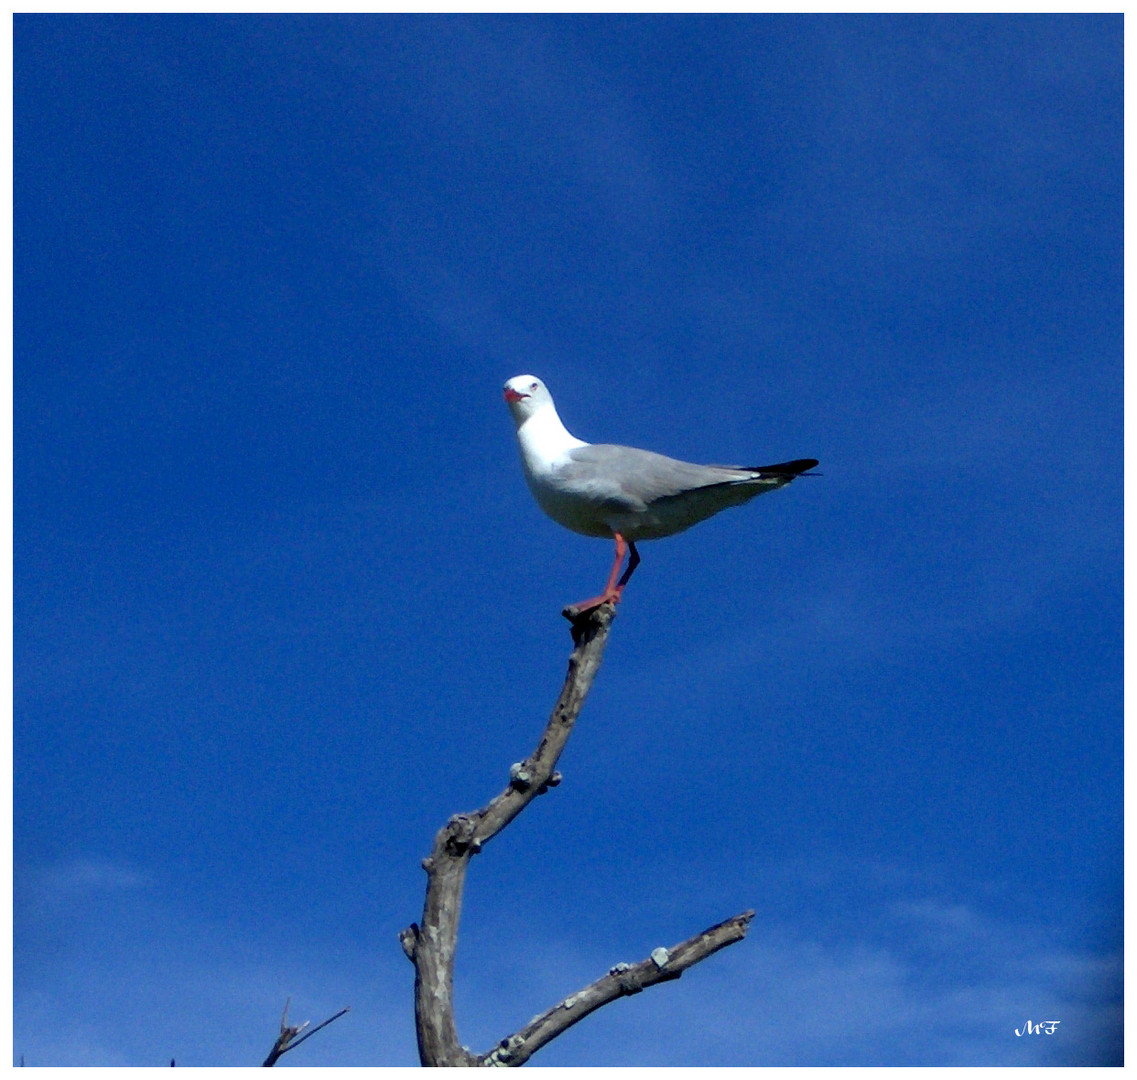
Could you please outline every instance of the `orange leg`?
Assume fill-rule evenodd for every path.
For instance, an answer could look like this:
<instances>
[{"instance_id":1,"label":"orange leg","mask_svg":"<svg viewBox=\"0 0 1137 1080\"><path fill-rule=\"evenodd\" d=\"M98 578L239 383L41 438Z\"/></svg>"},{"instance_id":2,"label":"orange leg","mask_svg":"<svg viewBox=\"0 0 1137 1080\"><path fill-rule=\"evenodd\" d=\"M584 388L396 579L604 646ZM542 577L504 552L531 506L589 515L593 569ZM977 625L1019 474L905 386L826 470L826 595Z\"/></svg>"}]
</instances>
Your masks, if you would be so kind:
<instances>
[{"instance_id":1,"label":"orange leg","mask_svg":"<svg viewBox=\"0 0 1137 1080\"><path fill-rule=\"evenodd\" d=\"M580 613L610 602L615 603L619 602L623 590L641 560L633 542L628 542L620 533L615 533L616 553L612 569L604 591L601 595L571 606L573 610ZM630 554L628 565L623 575L617 580L626 553Z\"/></svg>"}]
</instances>

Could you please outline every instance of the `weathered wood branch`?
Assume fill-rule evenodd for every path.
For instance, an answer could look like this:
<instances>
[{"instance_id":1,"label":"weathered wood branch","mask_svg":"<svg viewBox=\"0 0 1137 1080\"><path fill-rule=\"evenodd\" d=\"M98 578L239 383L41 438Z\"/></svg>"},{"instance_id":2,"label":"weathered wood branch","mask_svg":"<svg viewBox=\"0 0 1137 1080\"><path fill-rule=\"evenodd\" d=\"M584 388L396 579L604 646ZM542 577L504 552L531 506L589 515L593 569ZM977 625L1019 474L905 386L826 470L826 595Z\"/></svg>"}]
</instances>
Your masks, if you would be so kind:
<instances>
[{"instance_id":1,"label":"weathered wood branch","mask_svg":"<svg viewBox=\"0 0 1137 1080\"><path fill-rule=\"evenodd\" d=\"M753 912L746 912L670 949L656 949L648 959L635 965L617 965L610 973L540 1016L485 1054L478 1055L463 1047L458 1039L453 1006L453 972L465 877L470 860L538 795L559 784L561 778L555 767L599 668L615 611L611 603L583 612L565 609L571 623L574 646L563 688L533 755L511 766L508 786L481 809L452 816L436 836L431 854L422 863L429 877L421 924L412 924L399 934L400 944L416 968L415 995L416 1026L421 1064L425 1066L520 1065L560 1033L609 1001L679 977L685 969L743 937Z\"/></svg>"},{"instance_id":2,"label":"weathered wood branch","mask_svg":"<svg viewBox=\"0 0 1137 1080\"><path fill-rule=\"evenodd\" d=\"M553 770L599 667L615 610L612 605L603 605L573 623L574 648L563 688L537 747L530 758L511 767L508 787L478 811L453 816L436 836L432 852L423 863L429 881L421 924L414 924L400 934L401 945L416 967L415 1004L419 1053L424 1066L470 1066L479 1064L479 1058L459 1044L453 1013L453 969L465 876L470 858L511 821L534 797L560 781Z\"/></svg>"},{"instance_id":3,"label":"weathered wood branch","mask_svg":"<svg viewBox=\"0 0 1137 1080\"><path fill-rule=\"evenodd\" d=\"M744 938L755 911L750 910L714 926L670 949L656 948L647 959L635 964L618 963L604 976L533 1019L523 1029L501 1041L497 1048L480 1059L479 1063L485 1065L519 1066L525 1063L535 1052L596 1009L620 997L635 994L655 984L679 978L685 970L721 949Z\"/></svg>"}]
</instances>

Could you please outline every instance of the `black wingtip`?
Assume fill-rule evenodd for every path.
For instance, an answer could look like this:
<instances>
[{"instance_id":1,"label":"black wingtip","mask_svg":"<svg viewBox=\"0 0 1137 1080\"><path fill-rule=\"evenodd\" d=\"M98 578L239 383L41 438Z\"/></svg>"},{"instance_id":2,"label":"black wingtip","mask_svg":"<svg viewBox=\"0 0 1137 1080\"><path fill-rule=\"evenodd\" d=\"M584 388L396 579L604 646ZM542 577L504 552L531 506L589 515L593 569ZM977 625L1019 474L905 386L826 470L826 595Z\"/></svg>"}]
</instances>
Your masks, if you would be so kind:
<instances>
[{"instance_id":1,"label":"black wingtip","mask_svg":"<svg viewBox=\"0 0 1137 1080\"><path fill-rule=\"evenodd\" d=\"M818 459L799 459L793 461L763 466L753 467L752 471L758 472L764 476L793 478L797 476L805 474L819 464Z\"/></svg>"}]
</instances>

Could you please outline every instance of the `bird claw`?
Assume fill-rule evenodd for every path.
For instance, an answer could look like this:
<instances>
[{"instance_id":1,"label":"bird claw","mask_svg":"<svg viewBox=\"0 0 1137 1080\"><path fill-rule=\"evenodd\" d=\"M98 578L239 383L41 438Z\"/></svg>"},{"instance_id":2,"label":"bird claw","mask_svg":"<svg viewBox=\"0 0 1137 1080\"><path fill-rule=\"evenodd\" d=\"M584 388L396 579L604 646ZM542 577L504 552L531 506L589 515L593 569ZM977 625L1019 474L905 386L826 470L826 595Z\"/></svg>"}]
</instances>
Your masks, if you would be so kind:
<instances>
[{"instance_id":1,"label":"bird claw","mask_svg":"<svg viewBox=\"0 0 1137 1080\"><path fill-rule=\"evenodd\" d=\"M597 608L607 604L616 605L620 600L623 589L619 588L592 599L567 606L562 610L562 615L570 621L574 622L581 618L586 616Z\"/></svg>"}]
</instances>

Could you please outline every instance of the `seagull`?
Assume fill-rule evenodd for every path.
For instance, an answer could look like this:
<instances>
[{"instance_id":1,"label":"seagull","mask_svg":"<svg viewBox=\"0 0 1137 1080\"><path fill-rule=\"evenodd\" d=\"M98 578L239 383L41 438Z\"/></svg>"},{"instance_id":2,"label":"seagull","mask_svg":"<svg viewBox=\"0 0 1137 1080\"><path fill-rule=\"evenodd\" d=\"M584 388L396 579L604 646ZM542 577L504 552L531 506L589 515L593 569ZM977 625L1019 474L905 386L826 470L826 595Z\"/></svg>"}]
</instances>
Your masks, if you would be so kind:
<instances>
[{"instance_id":1,"label":"seagull","mask_svg":"<svg viewBox=\"0 0 1137 1080\"><path fill-rule=\"evenodd\" d=\"M640 560L635 542L675 535L726 508L743 504L758 495L783 487L818 464L816 459L801 459L767 466L743 467L692 464L645 450L617 445L590 444L574 437L563 425L546 385L534 375L517 375L504 384L504 397L514 418L526 481L540 508L558 524L586 536L615 539L615 561L602 594L565 609L571 618L605 603L617 603ZM629 555L627 569L619 576L625 554Z\"/></svg>"}]
</instances>

